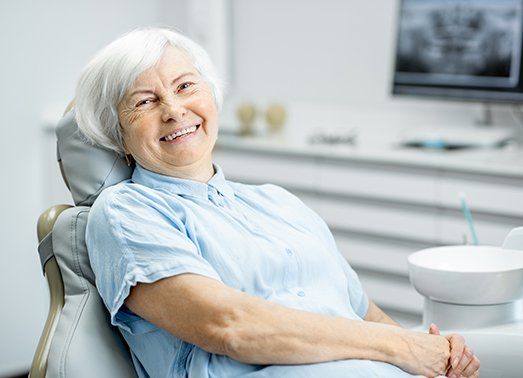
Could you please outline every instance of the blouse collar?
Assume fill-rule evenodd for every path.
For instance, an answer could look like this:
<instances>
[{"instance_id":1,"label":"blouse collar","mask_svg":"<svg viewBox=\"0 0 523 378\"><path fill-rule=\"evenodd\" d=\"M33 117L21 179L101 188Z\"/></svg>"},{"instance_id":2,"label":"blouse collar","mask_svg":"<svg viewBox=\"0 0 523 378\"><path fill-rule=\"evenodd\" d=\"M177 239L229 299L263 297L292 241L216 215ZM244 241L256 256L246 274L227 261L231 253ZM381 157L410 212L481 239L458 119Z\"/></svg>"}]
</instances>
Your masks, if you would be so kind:
<instances>
[{"instance_id":1,"label":"blouse collar","mask_svg":"<svg viewBox=\"0 0 523 378\"><path fill-rule=\"evenodd\" d=\"M207 199L210 191L214 189L229 199L234 199L234 190L226 180L220 166L213 164L215 173L207 183L204 183L192 180L163 175L148 170L137 164L130 180L136 183L155 189L163 189L172 193L180 195L184 195L203 198Z\"/></svg>"}]
</instances>

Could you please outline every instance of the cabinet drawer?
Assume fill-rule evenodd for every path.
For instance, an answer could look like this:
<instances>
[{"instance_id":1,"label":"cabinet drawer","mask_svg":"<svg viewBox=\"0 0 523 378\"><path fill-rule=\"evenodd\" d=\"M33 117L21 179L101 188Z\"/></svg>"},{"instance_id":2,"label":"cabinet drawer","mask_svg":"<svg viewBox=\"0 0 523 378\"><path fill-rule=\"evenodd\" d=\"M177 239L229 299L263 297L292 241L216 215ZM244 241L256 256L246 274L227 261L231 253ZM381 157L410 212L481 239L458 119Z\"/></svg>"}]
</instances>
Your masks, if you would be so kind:
<instances>
[{"instance_id":1,"label":"cabinet drawer","mask_svg":"<svg viewBox=\"0 0 523 378\"><path fill-rule=\"evenodd\" d=\"M474 219L474 225L480 244L501 246L505 238L511 229L521 226L523 222L516 219L511 218L476 216ZM438 239L441 244L463 244L465 235L469 244L472 244L472 238L468 226L464 217L458 213L447 211L443 211L438 222Z\"/></svg>"},{"instance_id":2,"label":"cabinet drawer","mask_svg":"<svg viewBox=\"0 0 523 378\"><path fill-rule=\"evenodd\" d=\"M362 236L354 236L339 232L334 231L334 236L339 250L355 270L360 268L369 271L373 271L380 272L408 277L408 266L407 259L410 254L429 246L430 245L401 243L395 240L377 239L366 238Z\"/></svg>"},{"instance_id":3,"label":"cabinet drawer","mask_svg":"<svg viewBox=\"0 0 523 378\"><path fill-rule=\"evenodd\" d=\"M463 191L466 195L467 202L472 212L476 211L494 214L503 214L522 217L523 222L523 180L491 176L480 176L461 174L459 176L449 173L445 173L441 179L438 198L438 204L443 207L460 208L460 202L459 193Z\"/></svg>"},{"instance_id":4,"label":"cabinet drawer","mask_svg":"<svg viewBox=\"0 0 523 378\"><path fill-rule=\"evenodd\" d=\"M228 151L221 149L217 149L214 154L214 161L220 165L224 171L225 177L233 181L245 182L257 184L268 183L272 183L284 186L303 188L309 189L317 184L319 176L317 165L314 159L305 157L291 156L283 158L260 152L243 152Z\"/></svg>"},{"instance_id":5,"label":"cabinet drawer","mask_svg":"<svg viewBox=\"0 0 523 378\"><path fill-rule=\"evenodd\" d=\"M324 162L321 167L319 186L321 192L336 193L353 196L405 202L413 202L432 206L435 205L436 189L436 174L411 168L373 164L359 164L352 162Z\"/></svg>"},{"instance_id":6,"label":"cabinet drawer","mask_svg":"<svg viewBox=\"0 0 523 378\"><path fill-rule=\"evenodd\" d=\"M433 243L437 242L436 231L436 214L430 211L409 206L401 206L396 204L374 203L368 203L326 196L316 199L320 202L313 207L330 226L342 230L394 238Z\"/></svg>"}]
</instances>

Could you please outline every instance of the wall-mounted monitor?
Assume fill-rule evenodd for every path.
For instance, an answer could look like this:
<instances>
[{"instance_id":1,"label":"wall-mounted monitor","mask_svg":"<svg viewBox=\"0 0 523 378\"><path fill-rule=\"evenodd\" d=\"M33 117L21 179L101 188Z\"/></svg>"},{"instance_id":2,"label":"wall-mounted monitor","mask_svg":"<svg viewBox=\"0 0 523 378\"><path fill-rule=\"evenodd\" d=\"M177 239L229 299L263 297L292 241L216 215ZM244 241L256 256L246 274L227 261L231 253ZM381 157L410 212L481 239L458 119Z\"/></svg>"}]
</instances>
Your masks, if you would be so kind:
<instances>
[{"instance_id":1,"label":"wall-mounted monitor","mask_svg":"<svg viewBox=\"0 0 523 378\"><path fill-rule=\"evenodd\" d=\"M402 0L400 6L393 87L393 94L405 95L428 96L490 102L523 102L523 70L522 57L523 35L523 0Z\"/></svg>"}]
</instances>

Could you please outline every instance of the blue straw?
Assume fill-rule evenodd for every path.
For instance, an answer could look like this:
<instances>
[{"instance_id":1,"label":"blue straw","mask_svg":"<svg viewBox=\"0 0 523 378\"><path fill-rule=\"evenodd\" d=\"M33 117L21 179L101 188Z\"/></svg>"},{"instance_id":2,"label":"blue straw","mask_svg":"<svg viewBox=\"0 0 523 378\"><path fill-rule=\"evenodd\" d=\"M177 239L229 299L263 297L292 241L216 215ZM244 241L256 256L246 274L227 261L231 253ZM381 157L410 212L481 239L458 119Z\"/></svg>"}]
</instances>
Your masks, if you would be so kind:
<instances>
[{"instance_id":1,"label":"blue straw","mask_svg":"<svg viewBox=\"0 0 523 378\"><path fill-rule=\"evenodd\" d=\"M465 194L462 192L459 193L462 209L470 231L472 238L474 244L477 245L479 244L478 238L476 233L475 230L471 213L466 201Z\"/></svg>"}]
</instances>

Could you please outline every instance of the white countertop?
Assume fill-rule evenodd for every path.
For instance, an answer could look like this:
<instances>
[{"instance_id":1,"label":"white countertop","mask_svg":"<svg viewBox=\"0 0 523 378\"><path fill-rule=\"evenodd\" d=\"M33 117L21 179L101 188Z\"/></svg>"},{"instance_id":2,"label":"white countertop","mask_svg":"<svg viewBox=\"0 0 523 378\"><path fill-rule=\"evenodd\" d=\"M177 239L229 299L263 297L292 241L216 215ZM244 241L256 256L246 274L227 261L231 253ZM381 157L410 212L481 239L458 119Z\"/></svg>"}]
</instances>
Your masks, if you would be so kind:
<instances>
[{"instance_id":1,"label":"white countertop","mask_svg":"<svg viewBox=\"0 0 523 378\"><path fill-rule=\"evenodd\" d=\"M454 150L432 150L401 147L384 133L377 134L372 132L358 134L357 144L353 146L347 145L309 144L306 137L256 137L252 136L242 137L229 134L220 134L217 144L218 148L243 151L264 152L290 156L299 156L332 160L343 160L361 163L384 164L400 165L421 168L451 171L517 178L523 178L523 149L511 147L501 148L485 148Z\"/></svg>"}]
</instances>

